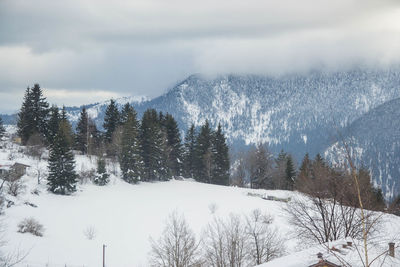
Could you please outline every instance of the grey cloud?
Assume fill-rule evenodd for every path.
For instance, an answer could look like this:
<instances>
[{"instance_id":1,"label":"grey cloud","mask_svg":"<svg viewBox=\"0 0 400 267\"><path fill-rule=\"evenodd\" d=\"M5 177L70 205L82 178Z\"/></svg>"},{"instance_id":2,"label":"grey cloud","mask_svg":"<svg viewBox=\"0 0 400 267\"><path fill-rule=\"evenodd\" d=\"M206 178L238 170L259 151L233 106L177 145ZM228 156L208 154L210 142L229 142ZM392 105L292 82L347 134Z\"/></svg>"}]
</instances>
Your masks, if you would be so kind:
<instances>
[{"instance_id":1,"label":"grey cloud","mask_svg":"<svg viewBox=\"0 0 400 267\"><path fill-rule=\"evenodd\" d=\"M302 72L318 68L339 69L357 64L380 65L398 63L400 58L400 5L399 1L351 0L284 0L280 1L250 0L193 1L185 0L136 0L132 1L80 0L61 1L41 0L32 1L14 0L1 0L0 8L0 93L9 94L7 99L11 99L16 89L21 96L26 86L38 82L46 88L80 91L100 90L106 92L114 92L120 95L159 95L175 82L194 72L200 72L211 75L222 73L241 73L278 74L290 72ZM81 97L76 96L76 104L83 104Z\"/></svg>"}]
</instances>

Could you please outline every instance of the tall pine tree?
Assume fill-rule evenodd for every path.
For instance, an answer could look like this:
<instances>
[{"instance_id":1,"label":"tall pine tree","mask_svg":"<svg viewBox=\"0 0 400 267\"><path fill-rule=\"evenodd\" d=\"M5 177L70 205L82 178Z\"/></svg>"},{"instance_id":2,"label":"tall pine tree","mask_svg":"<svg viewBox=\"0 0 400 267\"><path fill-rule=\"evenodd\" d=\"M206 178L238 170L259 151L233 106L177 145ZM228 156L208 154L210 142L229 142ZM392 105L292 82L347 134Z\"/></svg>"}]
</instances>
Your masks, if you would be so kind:
<instances>
[{"instance_id":1,"label":"tall pine tree","mask_svg":"<svg viewBox=\"0 0 400 267\"><path fill-rule=\"evenodd\" d=\"M186 133L185 137L184 148L184 156L183 154L184 162L184 176L189 177L193 178L194 176L194 172L196 156L196 142L197 138L194 124L193 123Z\"/></svg>"},{"instance_id":2,"label":"tall pine tree","mask_svg":"<svg viewBox=\"0 0 400 267\"><path fill-rule=\"evenodd\" d=\"M144 164L144 171L143 176L144 180L163 180L168 179L167 174L167 169L165 156L166 140L161 128L158 113L153 109L149 109L144 112L141 125L140 137L142 148L142 156Z\"/></svg>"},{"instance_id":3,"label":"tall pine tree","mask_svg":"<svg viewBox=\"0 0 400 267\"><path fill-rule=\"evenodd\" d=\"M4 135L5 134L5 130L2 119L0 116L0 141L1 139Z\"/></svg>"},{"instance_id":4,"label":"tall pine tree","mask_svg":"<svg viewBox=\"0 0 400 267\"><path fill-rule=\"evenodd\" d=\"M287 155L286 168L286 172L285 170L286 176L286 185L284 189L287 190L293 190L294 185L295 181L296 173L293 160L291 154Z\"/></svg>"},{"instance_id":5,"label":"tall pine tree","mask_svg":"<svg viewBox=\"0 0 400 267\"><path fill-rule=\"evenodd\" d=\"M195 175L195 179L201 182L211 183L212 171L212 143L213 133L210 127L208 120L206 120L205 124L201 127L200 132L198 136L196 141L195 156L196 157L195 162L195 166L194 171Z\"/></svg>"},{"instance_id":6,"label":"tall pine tree","mask_svg":"<svg viewBox=\"0 0 400 267\"><path fill-rule=\"evenodd\" d=\"M47 139L49 144L52 144L54 141L56 135L57 135L60 123L61 118L60 117L59 110L57 106L53 105L50 109L50 118L48 122L48 132Z\"/></svg>"},{"instance_id":7,"label":"tall pine tree","mask_svg":"<svg viewBox=\"0 0 400 267\"><path fill-rule=\"evenodd\" d=\"M21 139L23 145L25 145L34 131L34 123L32 111L32 101L31 92L29 87L28 86L25 92L24 99L20 110L18 114L17 128L18 128L17 132L19 136Z\"/></svg>"},{"instance_id":8,"label":"tall pine tree","mask_svg":"<svg viewBox=\"0 0 400 267\"><path fill-rule=\"evenodd\" d=\"M123 125L127 122L129 114L132 114L130 113L135 112L132 106L128 103L126 103L122 108L120 115L120 125Z\"/></svg>"},{"instance_id":9,"label":"tall pine tree","mask_svg":"<svg viewBox=\"0 0 400 267\"><path fill-rule=\"evenodd\" d=\"M30 88L28 87L25 93L24 100L20 111L18 115L18 133L21 138L23 144L26 144L33 135L39 135L42 141L45 141L45 138L49 135L47 123L49 110L49 106L38 83L33 86L35 87Z\"/></svg>"},{"instance_id":10,"label":"tall pine tree","mask_svg":"<svg viewBox=\"0 0 400 267\"><path fill-rule=\"evenodd\" d=\"M63 127L66 141L69 148L72 148L74 144L74 134L72 128L72 126L68 120L66 110L64 105L61 112L60 121L60 127Z\"/></svg>"},{"instance_id":11,"label":"tall pine tree","mask_svg":"<svg viewBox=\"0 0 400 267\"><path fill-rule=\"evenodd\" d=\"M105 130L105 139L108 143L112 143L113 134L120 122L120 115L115 100L111 99L109 104L106 109L105 114L104 122L103 126Z\"/></svg>"},{"instance_id":12,"label":"tall pine tree","mask_svg":"<svg viewBox=\"0 0 400 267\"><path fill-rule=\"evenodd\" d=\"M229 184L230 167L229 158L229 151L224 134L222 133L222 129L220 124L218 124L218 128L214 135L213 142L213 154L212 184L227 185Z\"/></svg>"},{"instance_id":13,"label":"tall pine tree","mask_svg":"<svg viewBox=\"0 0 400 267\"><path fill-rule=\"evenodd\" d=\"M69 194L76 191L76 187L77 177L75 170L75 165L74 156L69 145L68 137L69 131L68 124L61 121L58 133L55 137L53 142L50 147L50 153L48 163L49 172L48 181L48 190L56 194Z\"/></svg>"},{"instance_id":14,"label":"tall pine tree","mask_svg":"<svg viewBox=\"0 0 400 267\"><path fill-rule=\"evenodd\" d=\"M126 182L131 183L135 183L141 180L143 173L143 160L141 154L139 135L139 127L138 122L136 118L136 113L132 108L126 115L126 120L123 126L122 130L121 151L119 156L119 160L120 166L122 173L122 177Z\"/></svg>"},{"instance_id":15,"label":"tall pine tree","mask_svg":"<svg viewBox=\"0 0 400 267\"><path fill-rule=\"evenodd\" d=\"M171 114L166 113L164 120L164 127L166 135L167 143L168 157L167 161L168 169L172 176L176 177L182 175L183 161L182 155L183 151L180 134L179 132L178 125L176 121Z\"/></svg>"},{"instance_id":16,"label":"tall pine tree","mask_svg":"<svg viewBox=\"0 0 400 267\"><path fill-rule=\"evenodd\" d=\"M89 126L88 115L85 107L83 107L80 116L76 129L75 141L75 145L76 149L80 151L84 154L87 154L88 150L89 138Z\"/></svg>"}]
</instances>

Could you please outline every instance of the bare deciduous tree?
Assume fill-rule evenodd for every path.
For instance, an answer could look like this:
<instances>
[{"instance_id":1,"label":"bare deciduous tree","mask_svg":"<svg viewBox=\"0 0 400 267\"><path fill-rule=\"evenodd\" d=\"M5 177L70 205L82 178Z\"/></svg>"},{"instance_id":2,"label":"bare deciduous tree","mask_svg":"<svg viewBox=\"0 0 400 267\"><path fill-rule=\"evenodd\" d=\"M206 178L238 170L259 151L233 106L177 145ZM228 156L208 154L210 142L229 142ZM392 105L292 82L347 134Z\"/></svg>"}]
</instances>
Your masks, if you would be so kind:
<instances>
[{"instance_id":1,"label":"bare deciduous tree","mask_svg":"<svg viewBox=\"0 0 400 267\"><path fill-rule=\"evenodd\" d=\"M183 216L177 214L177 212L173 212L168 218L162 235L156 242L151 237L150 240L151 244L150 263L151 266L176 267L180 267L201 266L199 247L199 242L197 242L194 234L190 229Z\"/></svg>"},{"instance_id":2,"label":"bare deciduous tree","mask_svg":"<svg viewBox=\"0 0 400 267\"><path fill-rule=\"evenodd\" d=\"M203 238L204 256L208 266L213 266L217 267L228 266L236 267L245 266L246 260L248 254L247 249L247 237L244 224L243 223L240 216L236 215L230 215L226 221L215 217L214 221L207 226Z\"/></svg>"},{"instance_id":3,"label":"bare deciduous tree","mask_svg":"<svg viewBox=\"0 0 400 267\"><path fill-rule=\"evenodd\" d=\"M271 224L273 220L271 216L262 214L260 210L256 209L250 215L246 217L246 233L248 236L248 252L249 262L252 266L261 264L269 261L275 258L282 256L285 250L283 238L279 236L278 230L272 228Z\"/></svg>"}]
</instances>

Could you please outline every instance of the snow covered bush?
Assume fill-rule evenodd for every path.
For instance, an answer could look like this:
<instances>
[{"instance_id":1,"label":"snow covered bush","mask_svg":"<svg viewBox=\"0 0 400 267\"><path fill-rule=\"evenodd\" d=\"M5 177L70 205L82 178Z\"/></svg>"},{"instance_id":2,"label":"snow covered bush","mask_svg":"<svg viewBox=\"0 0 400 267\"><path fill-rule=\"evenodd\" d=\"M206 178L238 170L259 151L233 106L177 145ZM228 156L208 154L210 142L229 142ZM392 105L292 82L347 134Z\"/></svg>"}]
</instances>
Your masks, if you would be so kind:
<instances>
[{"instance_id":1,"label":"snow covered bush","mask_svg":"<svg viewBox=\"0 0 400 267\"><path fill-rule=\"evenodd\" d=\"M26 218L21 222L19 223L18 228L18 232L21 233L30 233L36 236L43 236L44 228L42 224L41 224L35 219L31 217L32 218Z\"/></svg>"},{"instance_id":2,"label":"snow covered bush","mask_svg":"<svg viewBox=\"0 0 400 267\"><path fill-rule=\"evenodd\" d=\"M7 181L7 193L15 197L16 197L25 191L25 186L22 180L20 179L14 179L16 180Z\"/></svg>"},{"instance_id":3,"label":"snow covered bush","mask_svg":"<svg viewBox=\"0 0 400 267\"><path fill-rule=\"evenodd\" d=\"M150 266L177 267L202 266L201 265L199 246L199 242L197 242L194 234L186 222L183 216L179 215L174 211L167 219L162 236L156 241L150 238L151 245L150 260Z\"/></svg>"},{"instance_id":4,"label":"snow covered bush","mask_svg":"<svg viewBox=\"0 0 400 267\"><path fill-rule=\"evenodd\" d=\"M216 203L214 202L212 203L210 203L208 207L211 214L215 214L216 210L217 212L218 207Z\"/></svg>"},{"instance_id":5,"label":"snow covered bush","mask_svg":"<svg viewBox=\"0 0 400 267\"><path fill-rule=\"evenodd\" d=\"M85 184L92 180L94 180L96 175L96 171L93 169L89 169L91 170L87 170L79 172L78 177L79 183L81 184Z\"/></svg>"},{"instance_id":6,"label":"snow covered bush","mask_svg":"<svg viewBox=\"0 0 400 267\"><path fill-rule=\"evenodd\" d=\"M83 232L85 237L89 240L93 240L96 236L96 230L94 226L88 226Z\"/></svg>"}]
</instances>

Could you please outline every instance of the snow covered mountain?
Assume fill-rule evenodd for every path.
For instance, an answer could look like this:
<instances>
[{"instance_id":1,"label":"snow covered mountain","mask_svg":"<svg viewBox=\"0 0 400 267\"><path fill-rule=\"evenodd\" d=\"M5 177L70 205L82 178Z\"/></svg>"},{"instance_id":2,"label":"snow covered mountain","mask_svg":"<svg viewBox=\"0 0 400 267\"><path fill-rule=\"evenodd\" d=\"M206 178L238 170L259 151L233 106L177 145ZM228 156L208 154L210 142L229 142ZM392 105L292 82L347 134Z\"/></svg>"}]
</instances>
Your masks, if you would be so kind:
<instances>
[{"instance_id":1,"label":"snow covered mountain","mask_svg":"<svg viewBox=\"0 0 400 267\"><path fill-rule=\"evenodd\" d=\"M400 97L400 68L377 70L357 68L349 71L325 73L320 72L272 77L249 75L223 75L211 78L193 74L172 88L166 93L153 99L139 98L121 98L116 101L120 105L131 102L140 115L149 107L172 114L177 120L183 134L192 122L199 127L207 118L213 127L221 123L231 146L237 150L259 142L268 142L272 151L277 152L282 149L293 153L299 162L307 151L312 157L317 153L322 153L332 144L336 142L338 132L347 131L347 127L379 106L387 102ZM381 160L373 164L378 165L381 172L374 172L374 178L390 196L400 193L400 186L393 187L393 183L400 184L398 173L391 167L385 167L395 154L381 154ZM370 150L374 147L367 147L371 142L369 138L375 138L382 128L373 126L374 120L366 120L363 132L365 136L358 149ZM101 103L87 105L88 112L101 129L105 111L108 101ZM399 135L399 128L392 126L388 135L381 135L386 145L391 145L391 136ZM80 108L67 108L71 120L75 125L79 116ZM380 120L385 120L391 111L387 111ZM387 185L388 180L394 181ZM367 160L365 164L373 163Z\"/></svg>"},{"instance_id":2,"label":"snow covered mountain","mask_svg":"<svg viewBox=\"0 0 400 267\"><path fill-rule=\"evenodd\" d=\"M350 146L353 159L360 165L368 166L377 184L382 187L387 199L397 196L400 191L400 99L398 98L387 102L368 112L356 120L345 129L343 131L343 137ZM343 142L336 142L326 150L325 155L334 163L339 163L343 161L343 147L339 144Z\"/></svg>"},{"instance_id":3,"label":"snow covered mountain","mask_svg":"<svg viewBox=\"0 0 400 267\"><path fill-rule=\"evenodd\" d=\"M225 75L210 78L199 75L192 75L172 88L165 94L151 100L141 99L118 99L121 105L128 101L133 104L140 115L148 108L154 108L160 111L171 113L177 120L183 133L192 123L198 126L208 119L214 127L221 123L231 145L236 149L260 142L268 142L273 153L283 149L294 154L299 162L307 151L311 156L325 151L331 144L336 142L338 133L347 131L347 127L379 106L387 102L400 97L400 70L396 68L387 70L354 69L350 71L329 73L317 72L301 75L288 75L280 77ZM380 162L372 162L365 159L363 164L380 166L372 171L377 184L381 185L388 197L400 193L400 181L394 167L386 167L388 163L396 154L381 154ZM374 120L366 120L363 132L365 136L358 150L373 150L373 147L368 147L371 142L369 138L376 137L382 128L373 126ZM89 112L101 128L107 102L87 106ZM384 138L387 146L391 144L392 136L399 135L399 128L393 126ZM69 111L71 121L77 121L79 109L75 108ZM391 115L389 111L381 116L381 120L386 120L386 116ZM383 151L384 147L379 147L379 151Z\"/></svg>"}]
</instances>

